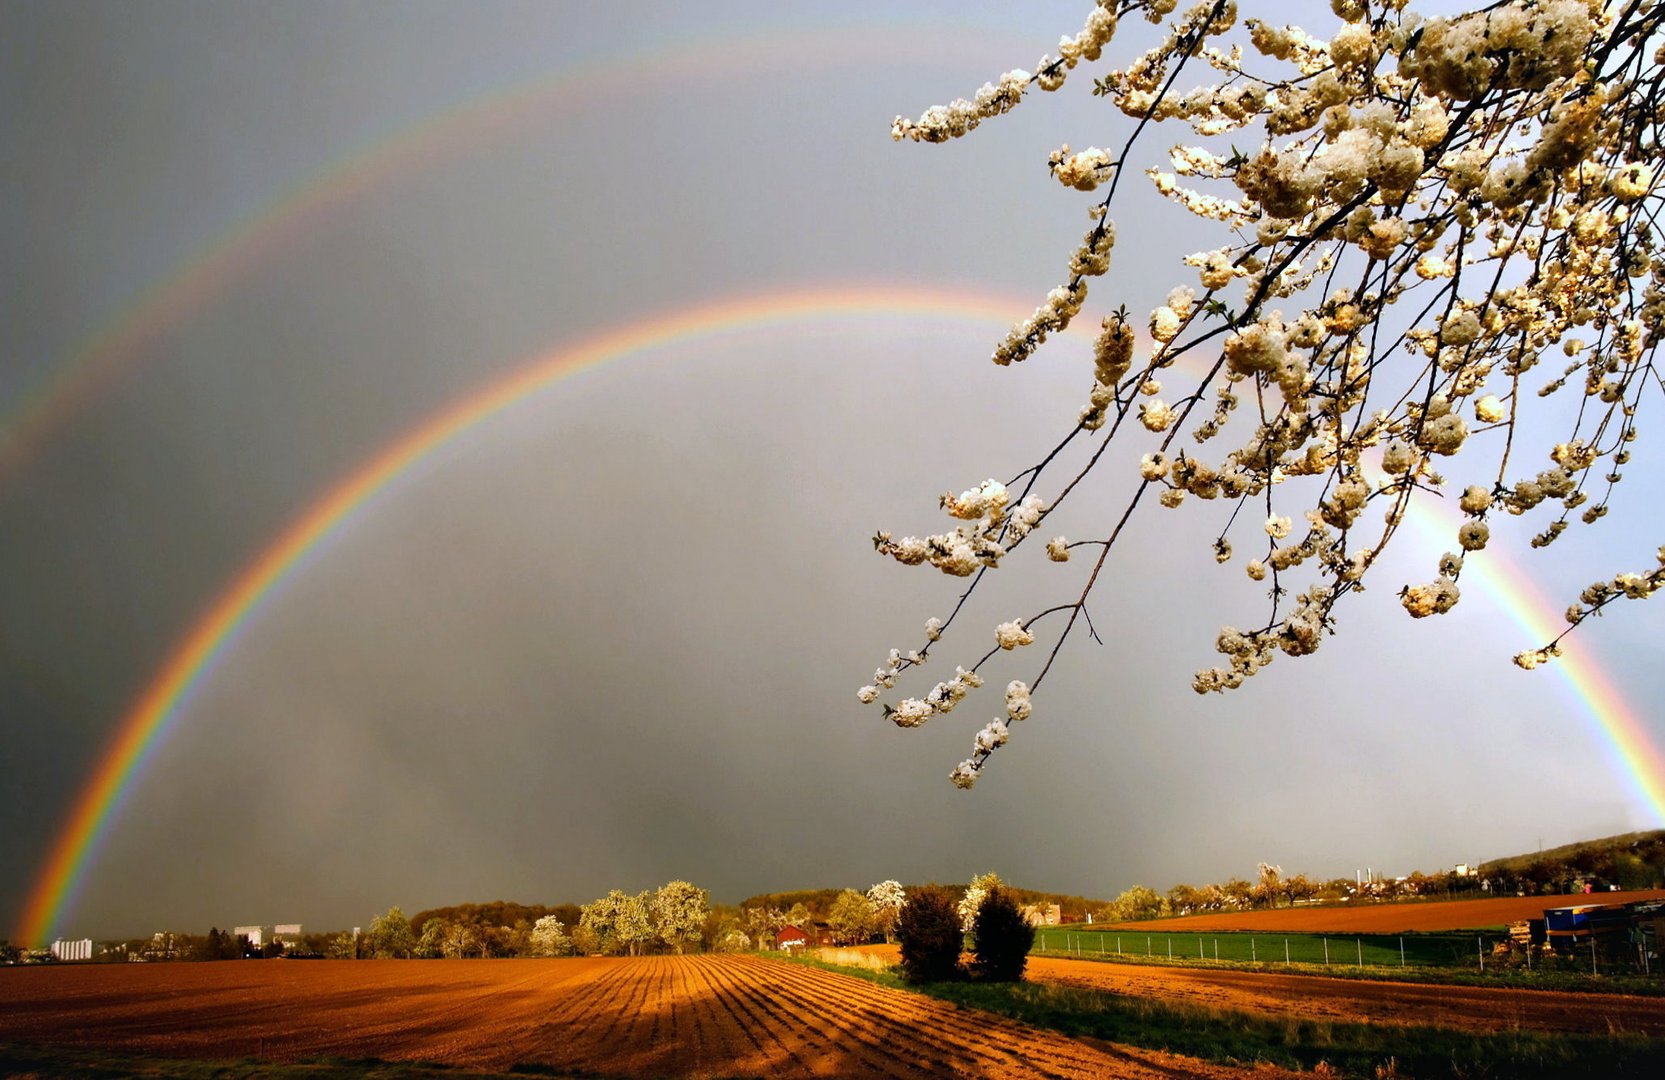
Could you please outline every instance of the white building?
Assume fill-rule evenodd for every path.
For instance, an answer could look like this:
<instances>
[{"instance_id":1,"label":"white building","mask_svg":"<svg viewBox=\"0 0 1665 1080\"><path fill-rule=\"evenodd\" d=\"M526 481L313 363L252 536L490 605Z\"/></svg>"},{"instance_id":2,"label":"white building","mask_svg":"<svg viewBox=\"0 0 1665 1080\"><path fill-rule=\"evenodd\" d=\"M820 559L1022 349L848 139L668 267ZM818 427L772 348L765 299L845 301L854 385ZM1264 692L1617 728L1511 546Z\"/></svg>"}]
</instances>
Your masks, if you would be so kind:
<instances>
[{"instance_id":1,"label":"white building","mask_svg":"<svg viewBox=\"0 0 1665 1080\"><path fill-rule=\"evenodd\" d=\"M302 932L302 924L276 924L273 928L273 940L286 943L292 943L298 940Z\"/></svg>"},{"instance_id":2,"label":"white building","mask_svg":"<svg viewBox=\"0 0 1665 1080\"><path fill-rule=\"evenodd\" d=\"M253 926L239 926L234 928L233 933L234 937L246 937L250 947L258 949L262 947L266 939L266 932L263 926L257 925Z\"/></svg>"},{"instance_id":3,"label":"white building","mask_svg":"<svg viewBox=\"0 0 1665 1080\"><path fill-rule=\"evenodd\" d=\"M92 959L93 943L91 939L68 940L59 939L54 941L51 947L51 956L60 961L83 961Z\"/></svg>"}]
</instances>

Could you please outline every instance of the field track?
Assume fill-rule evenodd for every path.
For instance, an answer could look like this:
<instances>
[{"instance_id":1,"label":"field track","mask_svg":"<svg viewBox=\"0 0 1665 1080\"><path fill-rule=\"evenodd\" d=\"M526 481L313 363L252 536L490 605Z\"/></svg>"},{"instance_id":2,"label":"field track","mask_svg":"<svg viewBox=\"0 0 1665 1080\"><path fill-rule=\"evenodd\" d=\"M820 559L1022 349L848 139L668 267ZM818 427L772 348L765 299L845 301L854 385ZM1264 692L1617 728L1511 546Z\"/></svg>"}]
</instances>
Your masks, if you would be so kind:
<instances>
[{"instance_id":1,"label":"field track","mask_svg":"<svg viewBox=\"0 0 1665 1080\"><path fill-rule=\"evenodd\" d=\"M503 1070L521 1062L618 1075L683 1076L896 1077L1267 1077L1288 1075L1265 1067L1248 1073L1156 1051L1087 1043L835 973L746 955L501 961L238 962L0 969L0 1041L104 1049L189 1058L293 1060L329 1056L437 1061L457 1066Z\"/></svg>"},{"instance_id":2,"label":"field track","mask_svg":"<svg viewBox=\"0 0 1665 1080\"><path fill-rule=\"evenodd\" d=\"M1239 930L1259 932L1387 934L1418 931L1433 932L1497 926L1524 919L1542 918L1544 909L1581 904L1617 904L1635 900L1665 898L1662 890L1552 896L1504 897L1471 900L1325 906L1205 914L1098 926L1090 929L1150 932L1225 931Z\"/></svg>"},{"instance_id":3,"label":"field track","mask_svg":"<svg viewBox=\"0 0 1665 1080\"><path fill-rule=\"evenodd\" d=\"M1551 1032L1626 1033L1665 1036L1665 999L1639 996L1451 986L1172 967L1031 957L1026 975L1030 980L1099 989L1145 998L1334 1021L1431 1025L1484 1032L1520 1030Z\"/></svg>"}]
</instances>

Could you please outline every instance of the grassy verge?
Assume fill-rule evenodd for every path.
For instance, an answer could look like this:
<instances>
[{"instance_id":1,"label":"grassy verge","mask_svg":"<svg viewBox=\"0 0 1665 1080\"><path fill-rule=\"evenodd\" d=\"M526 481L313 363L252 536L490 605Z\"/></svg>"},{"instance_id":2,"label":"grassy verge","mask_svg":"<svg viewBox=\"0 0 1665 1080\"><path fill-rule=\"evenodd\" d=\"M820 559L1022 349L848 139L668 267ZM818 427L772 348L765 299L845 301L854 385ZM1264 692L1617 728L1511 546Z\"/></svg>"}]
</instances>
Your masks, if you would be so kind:
<instances>
[{"instance_id":1,"label":"grassy verge","mask_svg":"<svg viewBox=\"0 0 1665 1080\"><path fill-rule=\"evenodd\" d=\"M832 970L895 988L922 993L966 1008L976 1008L1072 1036L1094 1038L1182 1054L1225 1064L1266 1063L1309 1070L1322 1063L1346 1076L1539 1080L1574 1080L1593 1076L1658 1080L1665 1057L1665 1040L1633 1035L1565 1035L1515 1031L1495 1034L1477 1034L1436 1027L1327 1022L1290 1015L1276 1016L1130 997L1105 991L1036 983L1005 984L947 983L909 986L893 973L839 966L802 956L791 961Z\"/></svg>"},{"instance_id":2,"label":"grassy verge","mask_svg":"<svg viewBox=\"0 0 1665 1080\"><path fill-rule=\"evenodd\" d=\"M331 1058L289 1063L279 1063L252 1059L211 1061L172 1058L81 1048L0 1044L0 1076L25 1076L42 1080L121 1080L138 1076L150 1080L365 1080L451 1080L518 1077L532 1075L600 1080L600 1074L562 1070L540 1065L515 1066L509 1073L476 1072L433 1062L395 1062L372 1058L363 1059Z\"/></svg>"},{"instance_id":3,"label":"grassy verge","mask_svg":"<svg viewBox=\"0 0 1665 1080\"><path fill-rule=\"evenodd\" d=\"M1634 975L1592 975L1587 971L1534 969L1489 966L1486 972L1429 967L1411 968L1333 963L1328 965L1296 962L1288 965L1281 960L1257 962L1187 958L1177 954L1171 961L1164 955L1098 953L1090 950L1078 952L1035 948L1030 955L1096 962L1228 971L1240 971L1438 985L1655 996L1665 996L1665 980Z\"/></svg>"}]
</instances>

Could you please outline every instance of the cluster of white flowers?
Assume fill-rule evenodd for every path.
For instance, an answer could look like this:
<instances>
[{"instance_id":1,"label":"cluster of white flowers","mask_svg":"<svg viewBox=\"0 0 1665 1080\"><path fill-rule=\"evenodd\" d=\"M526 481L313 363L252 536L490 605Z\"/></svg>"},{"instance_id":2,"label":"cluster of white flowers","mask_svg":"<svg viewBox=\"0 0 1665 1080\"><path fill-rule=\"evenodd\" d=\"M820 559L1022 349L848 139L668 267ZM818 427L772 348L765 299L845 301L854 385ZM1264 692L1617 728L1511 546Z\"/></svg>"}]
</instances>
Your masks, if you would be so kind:
<instances>
[{"instance_id":1,"label":"cluster of white flowers","mask_svg":"<svg viewBox=\"0 0 1665 1080\"><path fill-rule=\"evenodd\" d=\"M1331 0L1339 23L1327 39L1250 18L1239 26L1235 0L1197 0L1126 65L1095 75L1094 91L1139 123L1132 142L1051 153L1049 173L1069 191L1096 191L1089 230L1070 258L1069 277L995 348L996 363L1020 361L1085 311L1099 320L1089 392L1069 438L1092 442L1086 464L1054 487L1067 497L1114 443L1154 436L1137 463L1142 483L1102 538L1046 543L1049 560L1067 562L1072 545L1103 545L1081 596L1043 611L1067 613L1067 639L1144 489L1164 508L1223 503L1210 554L1224 564L1251 531L1258 546L1243 570L1265 586L1271 612L1258 631L1223 630L1215 645L1230 663L1195 675L1198 692L1234 689L1278 655L1309 655L1332 629L1339 599L1359 591L1414 503L1446 491L1445 468L1466 473L1451 489L1464 516L1432 582L1403 587L1400 604L1415 619L1448 611L1458 602L1464 565L1496 544L1490 514L1535 515L1533 546L1550 545L1575 522L1600 522L1631 458L1644 396L1662 387L1653 356L1665 336L1665 172L1656 163L1665 135L1665 29L1655 3L1603 5L1600 0L1502 0L1470 14L1424 19L1403 0ZM1086 279L1107 274L1115 233L1109 214L1123 163L1144 170L1168 201L1225 228L1223 242L1179 260L1196 274L1148 313L1149 355L1142 358L1125 305L1089 310ZM875 540L881 553L963 576L994 566L1053 509L985 485L943 503L961 525L938 537ZM1160 24L1178 8L1174 0L1099 0L1083 33L1065 39L1035 77L1010 75L981 95L897 124L896 136L939 142L1015 105L1031 81L1049 89L1081 63L1099 60L1118 11ZM1646 598L1665 584L1665 548L1660 569L1598 580L1566 614L1574 627L1619 597ZM1028 708L1029 684L1018 709L980 731L953 781L967 787ZM1141 135L1174 120L1198 137L1164 145L1161 165L1133 158ZM989 657L1033 642L1032 633L1019 620L1000 625ZM1021 475L1030 489L1069 465L1057 450ZM1198 443L1228 440L1206 460L1171 445L1187 428ZM1218 73L1218 84L1183 88L1178 78L1188 64ZM1516 658L1526 668L1559 655L1559 638ZM1179 361L1190 353L1206 374L1190 385ZM860 691L865 702L892 686L896 671ZM1241 151L1219 137L1247 130L1256 141ZM905 698L898 710L910 722L921 712Z\"/></svg>"},{"instance_id":2,"label":"cluster of white flowers","mask_svg":"<svg viewBox=\"0 0 1665 1080\"><path fill-rule=\"evenodd\" d=\"M1422 618L1434 614L1444 614L1455 606L1460 597L1460 592L1454 579L1443 575L1432 583L1404 588L1401 595L1402 603L1406 611L1414 618Z\"/></svg>"},{"instance_id":3,"label":"cluster of white flowers","mask_svg":"<svg viewBox=\"0 0 1665 1080\"><path fill-rule=\"evenodd\" d=\"M1005 486L992 478L958 496L948 493L942 496L941 506L951 517L966 522L952 531L920 538L908 535L897 541L889 532L880 532L874 536L874 549L908 566L927 563L953 576L967 577L984 567L995 567L1006 553L1006 543L1021 540L1045 514L1045 504L1036 496L1027 496L1008 514L1009 494ZM933 636L940 631L940 625L929 630Z\"/></svg>"},{"instance_id":4,"label":"cluster of white flowers","mask_svg":"<svg viewBox=\"0 0 1665 1080\"><path fill-rule=\"evenodd\" d=\"M972 100L958 99L945 106L934 106L926 110L917 121L898 115L892 125L892 139L932 142L942 142L965 135L985 120L1008 112L1020 103L1031 80L1046 91L1054 91L1063 85L1069 71L1082 60L1097 61L1116 30L1118 5L1116 0L1099 0L1079 34L1060 39L1058 57L1042 56L1035 75L1021 69L1005 72L997 84L985 83Z\"/></svg>"},{"instance_id":5,"label":"cluster of white flowers","mask_svg":"<svg viewBox=\"0 0 1665 1080\"><path fill-rule=\"evenodd\" d=\"M1013 620L997 625L995 633L996 641L1000 648L1008 651L1021 646L1033 644L1033 634L1025 629L1021 620Z\"/></svg>"}]
</instances>

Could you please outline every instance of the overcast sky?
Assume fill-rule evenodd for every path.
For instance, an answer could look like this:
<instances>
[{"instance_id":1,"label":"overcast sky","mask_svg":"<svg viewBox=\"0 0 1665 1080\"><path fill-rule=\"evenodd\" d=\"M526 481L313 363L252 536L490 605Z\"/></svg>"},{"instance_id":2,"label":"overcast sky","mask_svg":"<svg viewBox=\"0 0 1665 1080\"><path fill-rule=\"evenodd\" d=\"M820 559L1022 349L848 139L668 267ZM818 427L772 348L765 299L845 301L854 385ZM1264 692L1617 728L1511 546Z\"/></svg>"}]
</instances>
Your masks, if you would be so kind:
<instances>
[{"instance_id":1,"label":"overcast sky","mask_svg":"<svg viewBox=\"0 0 1665 1080\"><path fill-rule=\"evenodd\" d=\"M322 542L249 621L192 695L109 829L63 932L104 937L240 923L364 924L376 911L499 898L556 904L687 877L729 902L762 890L964 879L987 868L1028 887L1093 894L1250 874L1261 858L1312 874L1404 873L1661 823L1560 677L1509 665L1527 641L1491 596L1472 590L1446 619L1410 624L1393 591L1432 577L1438 548L1408 540L1316 657L1279 663L1232 696L1199 698L1188 687L1220 624L1261 618L1255 587L1207 555L1217 516L1184 512L1141 519L1092 609L1104 646L1072 638L1023 726L970 794L946 779L999 704L998 689L917 731L899 731L854 698L889 647L917 647L926 616L947 614L962 582L878 559L869 537L940 530L937 494L1027 467L1074 421L1091 365L1077 341L1005 371L986 361L1003 328L1058 283L1090 199L1047 180L1045 155L1060 143L1106 145L1125 129L1080 79L949 147L892 143L890 118L963 94L1078 30L1087 2L1011 3L20 3L4 0L0 41L1 412L13 461L0 482L0 931L9 934L72 803L136 699L238 573L323 494L427 416L552 349L682 308L778 291L856 285L1006 295L987 315L848 313L676 343L566 378L447 443ZM1099 309L1149 310L1211 234L1132 190ZM1657 485L1638 477L1600 530L1561 544L1577 568L1517 555L1558 609L1590 578L1646 565L1657 543ZM1659 605L1625 605L1576 639L1662 742ZM1026 551L938 651L930 682L986 650L992 626L1079 587L1079 563L1056 567ZM77 397L17 446L32 404L69 385ZM1105 531L1109 494L1061 524L1076 536ZM1022 655L990 665L993 684L1034 673Z\"/></svg>"}]
</instances>

